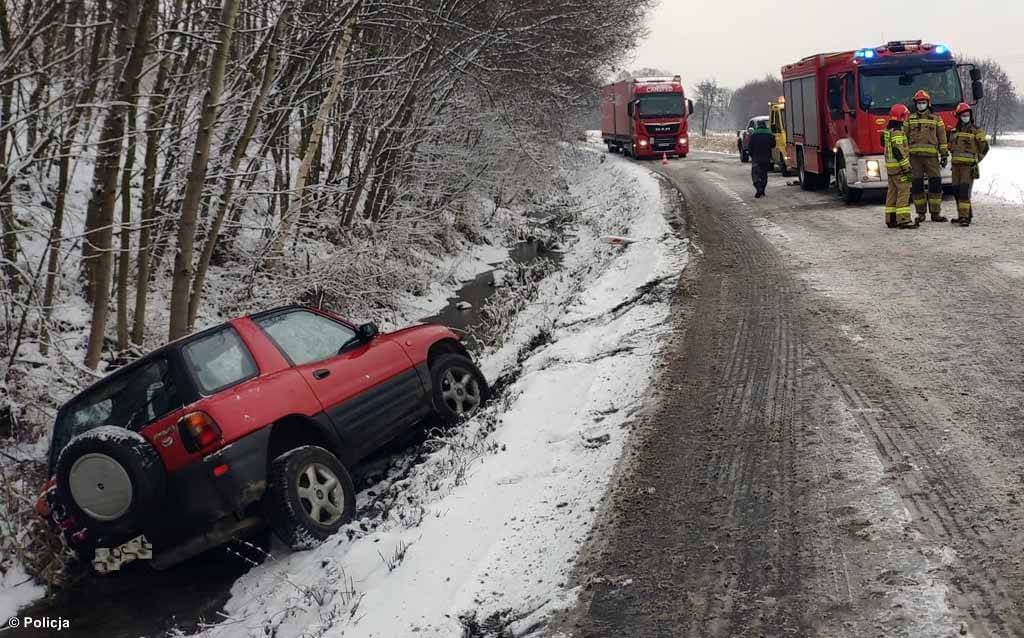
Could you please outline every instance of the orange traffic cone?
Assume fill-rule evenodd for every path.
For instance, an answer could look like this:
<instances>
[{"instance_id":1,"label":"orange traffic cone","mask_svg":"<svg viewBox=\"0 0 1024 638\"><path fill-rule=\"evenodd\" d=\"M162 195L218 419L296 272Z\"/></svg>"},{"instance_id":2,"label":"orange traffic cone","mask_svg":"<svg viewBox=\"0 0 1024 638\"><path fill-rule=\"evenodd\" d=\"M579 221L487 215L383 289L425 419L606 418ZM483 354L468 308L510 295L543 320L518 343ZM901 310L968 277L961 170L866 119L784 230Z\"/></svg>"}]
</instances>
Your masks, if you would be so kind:
<instances>
[{"instance_id":1,"label":"orange traffic cone","mask_svg":"<svg viewBox=\"0 0 1024 638\"><path fill-rule=\"evenodd\" d=\"M663 152L663 156L661 162L662 166L668 166L667 153Z\"/></svg>"}]
</instances>

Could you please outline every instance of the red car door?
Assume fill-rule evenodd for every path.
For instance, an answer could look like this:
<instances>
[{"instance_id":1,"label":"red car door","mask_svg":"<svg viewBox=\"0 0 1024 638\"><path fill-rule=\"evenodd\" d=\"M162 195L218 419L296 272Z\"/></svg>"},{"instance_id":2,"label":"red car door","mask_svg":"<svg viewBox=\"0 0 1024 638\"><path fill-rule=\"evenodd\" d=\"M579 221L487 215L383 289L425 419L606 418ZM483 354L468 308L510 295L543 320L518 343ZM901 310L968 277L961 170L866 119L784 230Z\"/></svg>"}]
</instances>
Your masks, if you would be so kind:
<instances>
[{"instance_id":1,"label":"red car door","mask_svg":"<svg viewBox=\"0 0 1024 638\"><path fill-rule=\"evenodd\" d=\"M412 363L401 347L385 337L377 337L367 342L353 342L356 332L352 327L327 316L305 309L290 309L252 318L277 345L309 385L337 430L349 454L362 457L422 416L425 403L425 391ZM348 347L338 352L348 342Z\"/></svg>"}]
</instances>

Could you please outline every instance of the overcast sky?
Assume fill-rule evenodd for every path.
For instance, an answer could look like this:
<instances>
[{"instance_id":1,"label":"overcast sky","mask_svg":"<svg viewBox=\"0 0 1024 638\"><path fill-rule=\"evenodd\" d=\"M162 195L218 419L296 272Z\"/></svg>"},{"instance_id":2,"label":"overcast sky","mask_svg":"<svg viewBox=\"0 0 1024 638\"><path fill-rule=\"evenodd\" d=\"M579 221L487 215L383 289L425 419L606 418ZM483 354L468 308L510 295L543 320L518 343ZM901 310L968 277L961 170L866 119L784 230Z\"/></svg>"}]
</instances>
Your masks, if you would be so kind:
<instances>
[{"instance_id":1,"label":"overcast sky","mask_svg":"<svg viewBox=\"0 0 1024 638\"><path fill-rule=\"evenodd\" d=\"M649 19L650 35L638 48L627 68L656 67L682 75L685 88L690 89L703 78L714 77L723 85L735 88L750 79L779 72L781 66L812 54L874 46L896 39L915 39L948 44L957 56L991 57L999 61L1009 73L1019 92L1024 94L1024 0L920 0L916 2L894 1L870 3L842 2L835 0L783 0L779 2L741 2L737 0L662 0Z\"/></svg>"}]
</instances>

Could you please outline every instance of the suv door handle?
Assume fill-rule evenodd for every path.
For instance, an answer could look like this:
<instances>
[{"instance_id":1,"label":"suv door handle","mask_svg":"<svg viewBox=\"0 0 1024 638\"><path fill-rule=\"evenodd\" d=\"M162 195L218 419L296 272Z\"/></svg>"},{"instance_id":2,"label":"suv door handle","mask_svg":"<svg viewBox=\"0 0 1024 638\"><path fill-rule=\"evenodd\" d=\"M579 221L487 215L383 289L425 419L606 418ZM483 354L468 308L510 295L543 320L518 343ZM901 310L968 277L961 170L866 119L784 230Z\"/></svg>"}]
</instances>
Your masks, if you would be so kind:
<instances>
[{"instance_id":1,"label":"suv door handle","mask_svg":"<svg viewBox=\"0 0 1024 638\"><path fill-rule=\"evenodd\" d=\"M326 369L320 369L313 372L312 375L315 379L320 380L327 378L331 374L330 370Z\"/></svg>"}]
</instances>

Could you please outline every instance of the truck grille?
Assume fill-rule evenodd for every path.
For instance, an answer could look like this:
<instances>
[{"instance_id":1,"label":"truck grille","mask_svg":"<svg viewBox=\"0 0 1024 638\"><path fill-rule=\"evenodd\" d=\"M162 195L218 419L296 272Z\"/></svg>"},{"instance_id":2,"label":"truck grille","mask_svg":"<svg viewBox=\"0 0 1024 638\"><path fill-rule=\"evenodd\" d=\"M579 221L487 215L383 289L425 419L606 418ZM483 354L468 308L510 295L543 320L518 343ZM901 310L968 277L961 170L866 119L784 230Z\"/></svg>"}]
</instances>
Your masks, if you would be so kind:
<instances>
[{"instance_id":1,"label":"truck grille","mask_svg":"<svg viewBox=\"0 0 1024 638\"><path fill-rule=\"evenodd\" d=\"M673 136L678 134L679 128L679 123L674 124L645 124L644 126L650 135L659 137L664 136Z\"/></svg>"},{"instance_id":2,"label":"truck grille","mask_svg":"<svg viewBox=\"0 0 1024 638\"><path fill-rule=\"evenodd\" d=\"M654 138L652 142L652 148L655 150L664 150L673 151L676 145L676 141L674 137L669 138Z\"/></svg>"}]
</instances>

